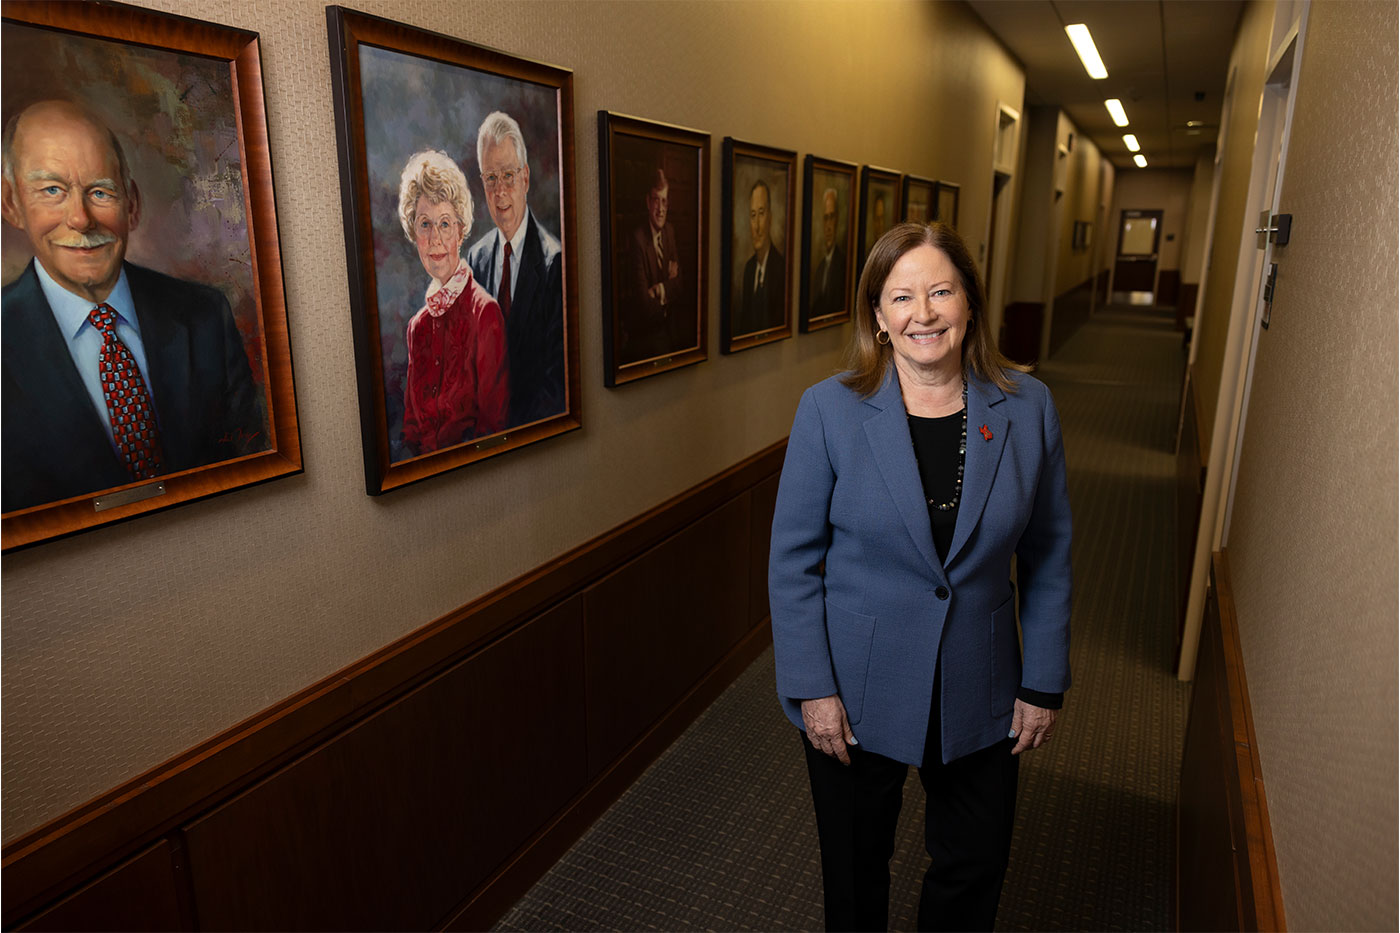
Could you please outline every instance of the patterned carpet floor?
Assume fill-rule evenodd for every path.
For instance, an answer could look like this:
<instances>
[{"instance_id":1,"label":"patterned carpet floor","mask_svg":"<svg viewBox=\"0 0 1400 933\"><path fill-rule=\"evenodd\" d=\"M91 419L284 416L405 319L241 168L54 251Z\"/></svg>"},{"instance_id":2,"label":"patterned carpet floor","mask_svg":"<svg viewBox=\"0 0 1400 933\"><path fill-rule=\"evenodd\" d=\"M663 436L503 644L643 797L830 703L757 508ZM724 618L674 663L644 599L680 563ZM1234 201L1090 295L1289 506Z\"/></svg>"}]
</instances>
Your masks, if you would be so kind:
<instances>
[{"instance_id":1,"label":"patterned carpet floor","mask_svg":"<svg viewBox=\"0 0 1400 933\"><path fill-rule=\"evenodd\" d=\"M1090 319L1037 374L1053 390L1063 426L1075 523L1074 564L1076 593L1072 629L1072 686L1054 743L1023 757L1011 861L997 921L1000 930L1165 930L1171 923L1174 804L1190 689L1174 679L1175 600L1174 434L1183 363L1182 342L1168 315L1150 309L1109 307ZM803 758L792 727L777 706L771 648L734 682L503 918L495 928L502 931L687 930L820 930L823 926L817 841ZM923 792L911 768L892 868L891 928L914 930L919 882L927 860L922 847Z\"/></svg>"}]
</instances>

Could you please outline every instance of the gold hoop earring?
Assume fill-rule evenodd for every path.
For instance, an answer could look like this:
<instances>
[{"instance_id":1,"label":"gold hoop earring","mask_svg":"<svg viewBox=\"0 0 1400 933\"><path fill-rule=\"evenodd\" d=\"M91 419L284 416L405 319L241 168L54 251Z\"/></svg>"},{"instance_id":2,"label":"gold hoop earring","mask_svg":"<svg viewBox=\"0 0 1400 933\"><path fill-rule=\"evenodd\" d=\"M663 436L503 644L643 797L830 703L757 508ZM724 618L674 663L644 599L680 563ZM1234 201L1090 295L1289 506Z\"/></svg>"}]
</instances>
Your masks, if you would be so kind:
<instances>
[{"instance_id":1,"label":"gold hoop earring","mask_svg":"<svg viewBox=\"0 0 1400 933\"><path fill-rule=\"evenodd\" d=\"M890 342L890 337L888 331L880 328L876 335L876 340L879 345L888 345Z\"/></svg>"}]
</instances>

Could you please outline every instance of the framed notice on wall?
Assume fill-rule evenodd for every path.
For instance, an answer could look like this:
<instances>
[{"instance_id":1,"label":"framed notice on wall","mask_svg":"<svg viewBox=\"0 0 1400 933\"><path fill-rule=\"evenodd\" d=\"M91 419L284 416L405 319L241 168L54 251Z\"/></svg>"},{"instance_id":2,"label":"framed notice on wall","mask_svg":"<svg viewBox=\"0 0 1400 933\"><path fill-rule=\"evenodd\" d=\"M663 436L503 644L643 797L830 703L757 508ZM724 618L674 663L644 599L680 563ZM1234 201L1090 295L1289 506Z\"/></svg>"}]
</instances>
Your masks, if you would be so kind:
<instances>
[{"instance_id":1,"label":"framed notice on wall","mask_svg":"<svg viewBox=\"0 0 1400 933\"><path fill-rule=\"evenodd\" d=\"M367 492L374 495L575 429L581 425L578 356L572 72L338 7L327 8Z\"/></svg>"},{"instance_id":2,"label":"framed notice on wall","mask_svg":"<svg viewBox=\"0 0 1400 933\"><path fill-rule=\"evenodd\" d=\"M112 4L7 2L3 8L3 116L14 128L9 177L4 181L3 540L8 550L294 473L302 468L257 33Z\"/></svg>"}]
</instances>

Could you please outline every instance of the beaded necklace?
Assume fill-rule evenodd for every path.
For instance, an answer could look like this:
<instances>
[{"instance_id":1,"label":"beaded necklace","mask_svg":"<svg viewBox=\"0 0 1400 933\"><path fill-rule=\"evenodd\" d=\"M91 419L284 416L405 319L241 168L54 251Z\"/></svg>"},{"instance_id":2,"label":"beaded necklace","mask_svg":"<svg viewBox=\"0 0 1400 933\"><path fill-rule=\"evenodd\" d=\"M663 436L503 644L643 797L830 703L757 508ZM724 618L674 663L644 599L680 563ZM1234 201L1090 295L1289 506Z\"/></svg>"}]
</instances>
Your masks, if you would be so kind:
<instances>
[{"instance_id":1,"label":"beaded necklace","mask_svg":"<svg viewBox=\"0 0 1400 933\"><path fill-rule=\"evenodd\" d=\"M962 390L962 400L963 404L959 445L959 458L956 482L953 498L949 501L940 503L930 497L926 501L929 506L945 512L956 509L960 501L965 464L965 457L967 446L967 407L968 389L965 379ZM915 456L917 465L918 460L916 451Z\"/></svg>"}]
</instances>

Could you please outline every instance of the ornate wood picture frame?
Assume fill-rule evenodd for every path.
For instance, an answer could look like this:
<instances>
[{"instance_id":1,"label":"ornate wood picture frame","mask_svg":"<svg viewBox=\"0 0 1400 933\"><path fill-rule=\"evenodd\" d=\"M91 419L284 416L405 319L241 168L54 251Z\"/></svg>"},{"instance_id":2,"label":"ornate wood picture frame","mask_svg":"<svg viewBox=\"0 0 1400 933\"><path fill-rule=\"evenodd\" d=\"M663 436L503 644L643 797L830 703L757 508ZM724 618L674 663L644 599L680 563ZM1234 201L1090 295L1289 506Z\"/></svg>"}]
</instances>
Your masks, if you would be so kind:
<instances>
[{"instance_id":1,"label":"ornate wood picture frame","mask_svg":"<svg viewBox=\"0 0 1400 933\"><path fill-rule=\"evenodd\" d=\"M721 352L729 354L792 337L794 291L792 287L795 235L795 210L797 194L796 152L737 141L728 137L724 141L722 180L721 285Z\"/></svg>"},{"instance_id":2,"label":"ornate wood picture frame","mask_svg":"<svg viewBox=\"0 0 1400 933\"><path fill-rule=\"evenodd\" d=\"M936 183L932 180L909 174L904 174L902 182L901 222L926 223L935 219L935 189Z\"/></svg>"},{"instance_id":3,"label":"ornate wood picture frame","mask_svg":"<svg viewBox=\"0 0 1400 933\"><path fill-rule=\"evenodd\" d=\"M708 359L709 199L710 135L705 132L601 110L598 114L601 225L603 246L604 386L614 387L698 363Z\"/></svg>"},{"instance_id":4,"label":"ornate wood picture frame","mask_svg":"<svg viewBox=\"0 0 1400 933\"><path fill-rule=\"evenodd\" d=\"M799 330L808 333L847 322L851 319L856 265L858 166L854 163L822 158L808 153L804 160L803 232L801 254L801 297L799 305Z\"/></svg>"},{"instance_id":5,"label":"ornate wood picture frame","mask_svg":"<svg viewBox=\"0 0 1400 933\"><path fill-rule=\"evenodd\" d=\"M955 183L939 181L935 183L934 200L934 212L931 219L943 221L956 229L958 222L958 211L960 195L960 185Z\"/></svg>"},{"instance_id":6,"label":"ornate wood picture frame","mask_svg":"<svg viewBox=\"0 0 1400 933\"><path fill-rule=\"evenodd\" d=\"M372 496L581 427L578 351L573 98L573 72L332 5L327 10L351 304L357 363L366 489Z\"/></svg>"},{"instance_id":7,"label":"ornate wood picture frame","mask_svg":"<svg viewBox=\"0 0 1400 933\"><path fill-rule=\"evenodd\" d=\"M860 186L861 200L856 276L857 282L870 250L874 244L896 221L896 211L901 202L901 174L892 170L866 165L861 168Z\"/></svg>"},{"instance_id":8,"label":"ornate wood picture frame","mask_svg":"<svg viewBox=\"0 0 1400 933\"><path fill-rule=\"evenodd\" d=\"M7 551L303 471L257 33L113 3L16 1L3 6L3 119L16 118L15 179L5 185L4 279L3 548ZM64 171L24 146L25 128L40 125L71 140L97 139L96 179L70 189ZM81 260L32 235L49 198L87 203L85 229L69 231L89 244ZM109 309L102 321L90 309Z\"/></svg>"}]
</instances>

